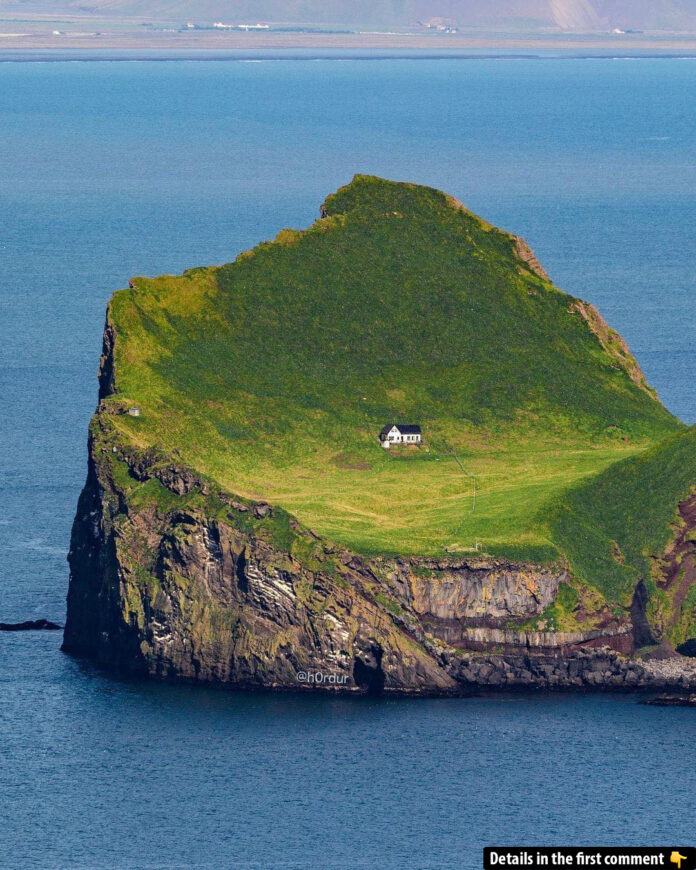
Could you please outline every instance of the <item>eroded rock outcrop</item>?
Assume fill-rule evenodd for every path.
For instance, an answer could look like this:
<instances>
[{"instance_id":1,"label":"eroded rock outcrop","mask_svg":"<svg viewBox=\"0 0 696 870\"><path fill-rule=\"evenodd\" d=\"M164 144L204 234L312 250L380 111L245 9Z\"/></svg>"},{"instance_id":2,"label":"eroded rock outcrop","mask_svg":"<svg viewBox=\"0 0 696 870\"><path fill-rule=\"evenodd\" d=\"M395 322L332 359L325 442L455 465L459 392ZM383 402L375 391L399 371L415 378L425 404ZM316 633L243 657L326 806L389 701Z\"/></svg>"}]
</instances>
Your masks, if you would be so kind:
<instances>
[{"instance_id":1,"label":"eroded rock outcrop","mask_svg":"<svg viewBox=\"0 0 696 870\"><path fill-rule=\"evenodd\" d=\"M379 602L379 588L370 568L352 557L349 564L281 510L231 500L188 472L182 478L171 465L150 464L146 456L127 456L112 443L115 436L105 415L92 428L88 480L80 500L69 557L71 572L64 649L128 671L162 678L227 683L247 687L296 689L305 686L360 691L447 692L456 690L458 684L422 645L422 628L407 612L397 618Z\"/></svg>"},{"instance_id":2,"label":"eroded rock outcrop","mask_svg":"<svg viewBox=\"0 0 696 870\"><path fill-rule=\"evenodd\" d=\"M616 361L619 366L625 370L633 382L641 389L653 397L657 397L655 390L649 385L637 361L622 336L611 328L595 306L590 303L578 299L571 302L570 311L579 314L597 338L605 352Z\"/></svg>"}]
</instances>

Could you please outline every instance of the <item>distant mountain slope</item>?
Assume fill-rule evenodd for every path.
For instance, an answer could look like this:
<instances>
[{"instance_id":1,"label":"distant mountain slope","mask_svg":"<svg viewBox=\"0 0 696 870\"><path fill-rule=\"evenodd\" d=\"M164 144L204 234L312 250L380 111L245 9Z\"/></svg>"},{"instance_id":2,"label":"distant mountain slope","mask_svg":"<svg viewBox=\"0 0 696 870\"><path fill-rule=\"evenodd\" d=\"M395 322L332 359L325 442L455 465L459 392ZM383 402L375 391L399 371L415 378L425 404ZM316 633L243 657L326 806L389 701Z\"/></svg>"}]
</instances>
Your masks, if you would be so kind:
<instances>
[{"instance_id":1,"label":"distant mountain slope","mask_svg":"<svg viewBox=\"0 0 696 870\"><path fill-rule=\"evenodd\" d=\"M589 0L550 0L550 10L554 23L563 29L590 29L599 28L603 23L595 8Z\"/></svg>"},{"instance_id":2,"label":"distant mountain slope","mask_svg":"<svg viewBox=\"0 0 696 870\"><path fill-rule=\"evenodd\" d=\"M38 0L4 0L0 5L0 11L38 11L50 13L95 12L112 16L143 16L155 19L193 20L260 21L353 26L409 26L418 21L441 18L461 26L479 26L524 29L554 28L588 30L616 27L696 30L696 4L687 0L484 0L380 0L374 3L367 0L191 0L57 0L42 3Z\"/></svg>"}]
</instances>

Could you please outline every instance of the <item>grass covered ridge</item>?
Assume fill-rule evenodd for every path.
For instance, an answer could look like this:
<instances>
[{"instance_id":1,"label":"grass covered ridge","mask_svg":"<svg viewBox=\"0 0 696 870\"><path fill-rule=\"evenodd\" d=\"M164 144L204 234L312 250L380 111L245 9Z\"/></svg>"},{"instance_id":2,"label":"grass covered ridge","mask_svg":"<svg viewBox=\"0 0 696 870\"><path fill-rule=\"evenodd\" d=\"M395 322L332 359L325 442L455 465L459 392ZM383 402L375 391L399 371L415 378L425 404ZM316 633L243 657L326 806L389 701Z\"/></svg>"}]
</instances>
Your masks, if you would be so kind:
<instances>
[{"instance_id":1,"label":"grass covered ridge","mask_svg":"<svg viewBox=\"0 0 696 870\"><path fill-rule=\"evenodd\" d=\"M580 577L623 599L635 572L644 570L644 549L661 544L680 499L694 480L694 436L664 408L644 382L635 361L617 336L580 301L554 287L515 237L494 228L437 190L359 175L326 201L320 219L306 231L287 230L222 267L193 269L180 276L134 279L132 288L114 294L109 315L116 333L115 360L116 399L141 406L142 417L114 416L114 424L133 445L171 451L230 491L277 504L323 535L363 553L433 554L473 549L537 562L567 557ZM384 452L376 438L382 425L395 421L421 424L426 444L422 447ZM608 562L606 542L617 541L624 563ZM661 463L671 455L681 472L674 477ZM617 495L615 512L605 501Z\"/></svg>"},{"instance_id":2,"label":"grass covered ridge","mask_svg":"<svg viewBox=\"0 0 696 870\"><path fill-rule=\"evenodd\" d=\"M592 581L608 600L629 603L636 582L642 578L652 585L656 579L656 561L662 554L672 536L677 504L687 497L696 484L696 429L692 428L665 440L639 455L613 465L584 483L570 489L546 506L550 535L568 558L576 575Z\"/></svg>"}]
</instances>

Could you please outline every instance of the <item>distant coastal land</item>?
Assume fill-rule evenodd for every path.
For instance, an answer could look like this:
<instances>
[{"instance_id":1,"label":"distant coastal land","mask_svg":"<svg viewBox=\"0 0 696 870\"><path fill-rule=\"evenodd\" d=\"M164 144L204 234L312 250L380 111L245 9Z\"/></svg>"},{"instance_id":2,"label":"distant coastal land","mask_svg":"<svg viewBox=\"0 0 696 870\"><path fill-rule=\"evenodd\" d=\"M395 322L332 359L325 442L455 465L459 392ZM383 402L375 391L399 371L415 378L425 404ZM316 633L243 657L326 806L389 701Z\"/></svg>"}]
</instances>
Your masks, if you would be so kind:
<instances>
[{"instance_id":1,"label":"distant coastal land","mask_svg":"<svg viewBox=\"0 0 696 870\"><path fill-rule=\"evenodd\" d=\"M600 56L696 56L696 34L644 34L632 37L584 34L546 34L530 35L487 32L454 35L382 32L333 32L326 30L315 32L216 32L212 31L185 32L138 28L128 29L108 27L92 30L82 25L54 34L53 27L67 26L62 22L54 22L48 26L32 19L32 27L18 26L18 22L0 21L0 60L63 59L233 59L276 54L281 57L296 52L317 56L324 52L364 52L366 58L376 59L380 56L453 57L494 53L502 57L511 55L542 56L550 53L582 57Z\"/></svg>"},{"instance_id":2,"label":"distant coastal land","mask_svg":"<svg viewBox=\"0 0 696 870\"><path fill-rule=\"evenodd\" d=\"M166 3L159 0L96 0L90 5L64 0L52 3L0 1L0 57L31 57L34 52L57 52L59 56L109 57L109 53L146 53L154 58L195 57L198 52L211 56L234 52L304 51L415 52L418 56L487 51L541 54L549 52L612 55L678 54L696 52L696 12L687 0L634 0L630 3L613 0L504 0L444 0L439 5L425 0L409 0L401 4L310 0L300 5L288 0L265 0L235 3L233 8L222 0L196 0L186 3Z\"/></svg>"}]
</instances>

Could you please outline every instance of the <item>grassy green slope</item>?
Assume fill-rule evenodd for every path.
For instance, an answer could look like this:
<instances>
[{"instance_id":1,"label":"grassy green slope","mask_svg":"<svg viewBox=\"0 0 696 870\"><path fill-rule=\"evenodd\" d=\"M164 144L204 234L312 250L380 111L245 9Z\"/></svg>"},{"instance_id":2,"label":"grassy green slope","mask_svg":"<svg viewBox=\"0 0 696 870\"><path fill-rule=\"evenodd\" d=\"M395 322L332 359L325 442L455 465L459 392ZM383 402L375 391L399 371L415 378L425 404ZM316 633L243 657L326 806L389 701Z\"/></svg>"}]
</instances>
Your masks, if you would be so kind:
<instances>
[{"instance_id":1,"label":"grassy green slope","mask_svg":"<svg viewBox=\"0 0 696 870\"><path fill-rule=\"evenodd\" d=\"M117 424L135 443L179 450L183 459L238 493L277 502L320 532L364 552L439 553L446 547L480 549L534 559L555 559L566 540L549 519L548 505L576 484L684 429L642 384L635 365L614 333L600 341L578 310L577 300L561 292L525 262L514 237L495 229L436 190L360 176L327 200L324 217L305 232L285 231L225 266L154 279L135 279L133 288L116 294L109 312L117 332L116 377L119 396L143 406L141 418L118 417ZM383 452L376 437L383 424L394 420L422 424L427 444L419 450Z\"/></svg>"},{"instance_id":2,"label":"grassy green slope","mask_svg":"<svg viewBox=\"0 0 696 870\"><path fill-rule=\"evenodd\" d=\"M544 508L549 521L549 534L569 559L576 576L592 582L608 600L628 604L637 580L642 578L650 585L656 560L660 558L673 534L676 506L688 496L696 483L696 429L692 428L665 440L639 455L611 466L602 473L564 493Z\"/></svg>"}]
</instances>

